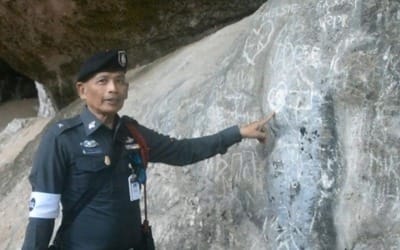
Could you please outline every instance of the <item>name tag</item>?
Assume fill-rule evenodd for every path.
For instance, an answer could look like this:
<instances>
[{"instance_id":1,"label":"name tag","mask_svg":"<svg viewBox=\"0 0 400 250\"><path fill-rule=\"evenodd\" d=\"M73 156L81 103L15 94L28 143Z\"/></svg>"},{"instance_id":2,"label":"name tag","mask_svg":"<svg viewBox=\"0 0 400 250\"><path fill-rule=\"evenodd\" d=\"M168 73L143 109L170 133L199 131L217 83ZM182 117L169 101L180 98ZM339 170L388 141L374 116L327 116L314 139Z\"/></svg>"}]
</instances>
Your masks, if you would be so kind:
<instances>
[{"instance_id":1,"label":"name tag","mask_svg":"<svg viewBox=\"0 0 400 250\"><path fill-rule=\"evenodd\" d=\"M139 199L141 198L141 194L140 185L131 174L128 178L129 191L130 201L140 200Z\"/></svg>"}]
</instances>

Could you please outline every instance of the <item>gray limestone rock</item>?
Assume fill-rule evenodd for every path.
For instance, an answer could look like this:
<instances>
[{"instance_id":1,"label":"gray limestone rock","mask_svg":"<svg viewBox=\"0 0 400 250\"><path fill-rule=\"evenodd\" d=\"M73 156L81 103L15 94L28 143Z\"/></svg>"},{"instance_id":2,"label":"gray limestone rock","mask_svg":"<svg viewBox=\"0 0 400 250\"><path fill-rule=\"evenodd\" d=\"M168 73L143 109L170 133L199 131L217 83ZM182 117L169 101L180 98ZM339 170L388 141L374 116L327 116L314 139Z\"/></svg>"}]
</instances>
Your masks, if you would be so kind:
<instances>
[{"instance_id":1,"label":"gray limestone rock","mask_svg":"<svg viewBox=\"0 0 400 250\"><path fill-rule=\"evenodd\" d=\"M399 122L400 72L399 45L400 3L396 1L357 1L341 0L277 1L271 0L250 18L185 49L133 76L133 95L123 111L135 116L146 125L176 136L190 137L215 132L221 128L237 122L245 123L276 110L276 118L271 124L270 144L264 146L252 141L245 141L225 154L183 169L157 165L150 169L150 215L159 249L366 249L396 249L400 247L399 190L400 127Z\"/></svg>"}]
</instances>

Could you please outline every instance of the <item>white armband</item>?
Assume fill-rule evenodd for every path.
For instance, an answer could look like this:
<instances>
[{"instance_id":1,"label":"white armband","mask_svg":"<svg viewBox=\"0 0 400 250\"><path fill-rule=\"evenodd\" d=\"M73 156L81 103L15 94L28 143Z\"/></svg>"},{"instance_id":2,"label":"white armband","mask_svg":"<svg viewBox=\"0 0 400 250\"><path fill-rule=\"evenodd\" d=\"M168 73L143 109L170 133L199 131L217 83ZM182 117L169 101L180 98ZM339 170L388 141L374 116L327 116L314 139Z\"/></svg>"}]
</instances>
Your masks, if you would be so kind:
<instances>
[{"instance_id":1,"label":"white armband","mask_svg":"<svg viewBox=\"0 0 400 250\"><path fill-rule=\"evenodd\" d=\"M29 217L34 218L43 218L50 219L58 217L59 213L60 205L60 201L61 195L59 194L55 194L39 192L32 192L30 201L29 206Z\"/></svg>"}]
</instances>

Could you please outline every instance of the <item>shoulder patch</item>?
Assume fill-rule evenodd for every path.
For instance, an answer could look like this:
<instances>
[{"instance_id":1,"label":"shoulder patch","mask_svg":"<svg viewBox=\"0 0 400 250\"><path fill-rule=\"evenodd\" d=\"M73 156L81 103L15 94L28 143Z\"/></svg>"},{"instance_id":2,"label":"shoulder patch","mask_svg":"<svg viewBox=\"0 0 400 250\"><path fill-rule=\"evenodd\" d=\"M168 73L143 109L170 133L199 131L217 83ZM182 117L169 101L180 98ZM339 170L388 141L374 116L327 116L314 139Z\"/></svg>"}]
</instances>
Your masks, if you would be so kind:
<instances>
[{"instance_id":1,"label":"shoulder patch","mask_svg":"<svg viewBox=\"0 0 400 250\"><path fill-rule=\"evenodd\" d=\"M57 135L59 135L68 130L75 127L80 124L82 123L82 122L79 115L77 115L73 117L68 119L61 120L52 125L52 126L51 130Z\"/></svg>"}]
</instances>

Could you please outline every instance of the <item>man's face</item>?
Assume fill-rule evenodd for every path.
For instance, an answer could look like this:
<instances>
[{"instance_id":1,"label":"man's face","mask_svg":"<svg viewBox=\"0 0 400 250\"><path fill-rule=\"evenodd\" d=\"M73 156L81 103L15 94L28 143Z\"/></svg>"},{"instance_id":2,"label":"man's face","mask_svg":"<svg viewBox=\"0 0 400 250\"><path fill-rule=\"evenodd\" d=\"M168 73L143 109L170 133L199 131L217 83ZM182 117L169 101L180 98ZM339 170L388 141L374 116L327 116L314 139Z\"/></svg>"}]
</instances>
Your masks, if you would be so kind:
<instances>
[{"instance_id":1,"label":"man's face","mask_svg":"<svg viewBox=\"0 0 400 250\"><path fill-rule=\"evenodd\" d=\"M125 79L125 75L124 72L100 72L95 75L86 82L78 82L76 86L81 99L85 101L88 107L95 115L100 116L107 116L116 114L122 107L127 96L128 84Z\"/></svg>"}]
</instances>

